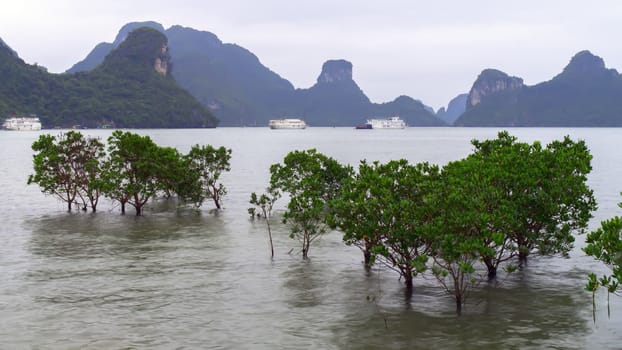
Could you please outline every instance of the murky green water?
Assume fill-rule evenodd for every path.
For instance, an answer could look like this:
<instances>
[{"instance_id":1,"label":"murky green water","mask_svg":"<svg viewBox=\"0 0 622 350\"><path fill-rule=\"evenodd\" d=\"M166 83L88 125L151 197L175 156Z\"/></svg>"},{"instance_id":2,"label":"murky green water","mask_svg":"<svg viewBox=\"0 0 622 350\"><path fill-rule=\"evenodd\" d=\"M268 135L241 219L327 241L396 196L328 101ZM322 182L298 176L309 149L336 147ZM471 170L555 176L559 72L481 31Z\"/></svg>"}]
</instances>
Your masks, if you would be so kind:
<instances>
[{"instance_id":1,"label":"murky green water","mask_svg":"<svg viewBox=\"0 0 622 350\"><path fill-rule=\"evenodd\" d=\"M209 130L153 130L136 132L149 134L157 143L176 147L184 152L196 143L233 148L232 171L222 179L229 190L224 211L176 211L170 203L153 203L144 217L120 216L116 207L103 203L98 214L66 214L64 205L25 184L32 167L30 146L39 133L0 132L0 188L0 348L5 349L309 349L552 349L620 348L621 339L622 304L618 297L612 297L612 317L607 320L606 295L598 294L597 321L592 320L591 295L582 289L588 271L607 272L606 268L575 249L569 258L535 258L521 271L507 277L499 287L483 284L471 297L461 317L455 315L453 301L429 279L416 280L414 297L406 301L397 274L375 269L369 274L362 268L360 251L344 245L338 233L328 235L311 249L309 263L288 251L299 246L287 237L287 229L275 222L276 259L271 260L264 223L250 221L246 213L250 191L261 191L267 184L269 164L280 161L288 151L313 147L341 161L356 165L360 159L385 161L400 158L441 163L460 158L471 152L470 139L496 137L496 129L428 128L421 129L356 131L344 128L312 128L302 131L273 131L266 128L225 128ZM514 129L510 131L522 141L541 140L545 142L568 135L586 140L594 156L594 170L590 178L600 206L593 223L619 213L616 203L621 201L622 147L621 129ZM83 131L106 139L110 131ZM582 246L583 237L578 237L577 245Z\"/></svg>"}]
</instances>

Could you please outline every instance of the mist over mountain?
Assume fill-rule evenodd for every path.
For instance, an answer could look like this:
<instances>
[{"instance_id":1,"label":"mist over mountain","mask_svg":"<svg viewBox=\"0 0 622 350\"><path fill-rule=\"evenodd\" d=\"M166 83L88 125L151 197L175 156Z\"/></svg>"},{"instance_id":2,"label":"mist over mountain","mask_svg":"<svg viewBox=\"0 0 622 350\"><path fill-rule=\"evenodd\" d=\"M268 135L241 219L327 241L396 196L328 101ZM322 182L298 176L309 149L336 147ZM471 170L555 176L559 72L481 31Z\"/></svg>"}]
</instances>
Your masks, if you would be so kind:
<instances>
[{"instance_id":1,"label":"mist over mountain","mask_svg":"<svg viewBox=\"0 0 622 350\"><path fill-rule=\"evenodd\" d=\"M454 123L464 112L466 108L467 101L469 94L465 93L466 94L461 94L452 99L448 104L447 110L443 107L439 109L436 114L438 118L444 121L450 125Z\"/></svg>"},{"instance_id":2,"label":"mist over mountain","mask_svg":"<svg viewBox=\"0 0 622 350\"><path fill-rule=\"evenodd\" d=\"M92 69L100 63L105 50L118 46L127 30L146 25L164 32L168 38L172 64L175 68L172 73L175 80L215 114L220 119L223 126L266 126L269 120L286 116L304 118L312 126L353 126L364 122L367 117L387 117L398 114L411 125L444 125L445 123L436 117L430 108L413 99L402 100L379 104L370 103L369 99L352 79L352 64L344 60L330 60L325 62L315 85L307 89L295 89L291 83L263 65L255 55L238 45L223 43L215 34L175 25L165 30L156 22L138 22L125 25L111 44L101 43L82 61L73 66L68 73Z\"/></svg>"},{"instance_id":3,"label":"mist over mountain","mask_svg":"<svg viewBox=\"0 0 622 350\"><path fill-rule=\"evenodd\" d=\"M469 94L465 113L454 124L460 126L563 126L574 127L597 126L605 127L622 126L622 76L614 69L607 69L603 59L587 51L581 51L574 56L560 74L548 81L532 86L524 85L522 79L509 76L503 72L492 70L483 71L474 84Z\"/></svg>"},{"instance_id":4,"label":"mist over mountain","mask_svg":"<svg viewBox=\"0 0 622 350\"><path fill-rule=\"evenodd\" d=\"M170 73L171 66L166 37L157 31L144 26L129 33L116 49L109 52L103 62L91 71L72 74L51 74L35 65L28 65L5 45L0 45L0 75L3 79L0 85L0 115L18 114L25 115L35 114L39 116L44 127L70 127L77 124L87 127L115 126L140 128L151 127L173 128L182 127L216 127L217 119L189 93L177 85Z\"/></svg>"}]
</instances>

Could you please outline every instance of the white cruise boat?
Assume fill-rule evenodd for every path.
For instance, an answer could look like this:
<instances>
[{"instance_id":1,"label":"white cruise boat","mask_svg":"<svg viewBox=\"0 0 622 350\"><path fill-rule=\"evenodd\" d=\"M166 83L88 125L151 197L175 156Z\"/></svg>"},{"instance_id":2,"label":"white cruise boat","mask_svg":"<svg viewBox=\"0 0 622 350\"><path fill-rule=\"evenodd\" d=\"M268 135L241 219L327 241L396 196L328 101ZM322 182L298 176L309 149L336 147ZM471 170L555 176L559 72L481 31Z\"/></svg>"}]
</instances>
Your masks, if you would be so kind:
<instances>
[{"instance_id":1,"label":"white cruise boat","mask_svg":"<svg viewBox=\"0 0 622 350\"><path fill-rule=\"evenodd\" d=\"M33 117L13 117L5 120L2 126L5 130L26 131L36 131L41 130L42 126L41 122L40 122L39 118Z\"/></svg>"},{"instance_id":2,"label":"white cruise boat","mask_svg":"<svg viewBox=\"0 0 622 350\"><path fill-rule=\"evenodd\" d=\"M393 117L386 119L368 119L366 124L371 126L372 129L402 129L406 128L406 122L401 119L397 116Z\"/></svg>"},{"instance_id":3,"label":"white cruise boat","mask_svg":"<svg viewBox=\"0 0 622 350\"><path fill-rule=\"evenodd\" d=\"M305 129L307 125L304 120L300 119L292 118L286 118L282 119L274 119L269 121L269 125L270 129Z\"/></svg>"}]
</instances>

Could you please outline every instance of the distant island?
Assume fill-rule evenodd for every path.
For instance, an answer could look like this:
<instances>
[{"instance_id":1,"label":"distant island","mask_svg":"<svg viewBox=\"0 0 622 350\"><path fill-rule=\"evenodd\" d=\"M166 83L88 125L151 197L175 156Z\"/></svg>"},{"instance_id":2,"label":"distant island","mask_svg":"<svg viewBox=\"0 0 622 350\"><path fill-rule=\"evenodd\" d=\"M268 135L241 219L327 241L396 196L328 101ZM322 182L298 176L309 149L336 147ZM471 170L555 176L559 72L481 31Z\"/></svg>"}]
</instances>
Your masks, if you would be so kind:
<instances>
[{"instance_id":1,"label":"distant island","mask_svg":"<svg viewBox=\"0 0 622 350\"><path fill-rule=\"evenodd\" d=\"M100 43L81 61L77 63L64 74L49 74L43 67L25 64L9 46L0 40L0 73L4 77L0 87L0 116L14 113L39 116L45 127L66 127L74 125L89 127L113 126L117 127L160 128L234 126L267 126L269 120L287 117L301 118L310 126L354 126L364 123L366 119L398 116L410 126L480 126L501 127L524 126L622 126L622 78L616 70L606 68L603 59L586 50L577 53L561 73L550 80L533 86L526 86L522 79L494 69L483 69L468 92L458 95L444 108L435 111L421 101L408 96L400 96L389 102L373 104L353 79L353 63L343 59L328 60L323 65L315 84L307 89L297 89L287 80L263 65L253 53L237 45L224 43L214 34L176 25L166 29L158 22L132 22L123 26L112 43Z\"/></svg>"},{"instance_id":2,"label":"distant island","mask_svg":"<svg viewBox=\"0 0 622 350\"><path fill-rule=\"evenodd\" d=\"M139 28L130 33L119 46L107 54L105 60L92 71L75 74L51 74L41 67L24 63L8 45L0 42L0 75L2 79L0 86L0 117L12 114L37 115L45 128L67 128L75 126L94 128L99 127L138 128L182 128L217 127L218 121L209 110L175 82L170 73L171 66L166 37L159 32L150 28Z\"/></svg>"},{"instance_id":3,"label":"distant island","mask_svg":"<svg viewBox=\"0 0 622 350\"><path fill-rule=\"evenodd\" d=\"M295 89L291 83L263 65L253 53L238 45L224 43L211 33L175 25L165 30L161 24L154 22L134 22L123 26L112 43L99 43L83 61L77 63L66 72L73 73L92 70L101 63L107 52L121 44L129 32L141 26L147 26L162 32L168 37L171 59L175 67L172 74L176 81L212 111L220 120L221 126L267 126L270 119L292 116L304 119L310 126L354 126L372 117L386 117L398 115L411 126L442 126L447 124L436 116L433 110L419 101L407 96L401 96L390 102L380 104L372 103L352 78L353 64L343 59L328 60L324 63L315 85L307 89Z\"/></svg>"},{"instance_id":4,"label":"distant island","mask_svg":"<svg viewBox=\"0 0 622 350\"><path fill-rule=\"evenodd\" d=\"M622 76L614 69L607 69L603 59L587 51L581 51L574 56L562 72L549 81L532 86L525 86L521 78L511 77L500 71L489 69L482 72L474 84L467 98L465 112L454 123L458 126L496 126L500 127L515 126L523 127L536 126L551 127L555 126L576 127L613 127L622 126Z\"/></svg>"}]
</instances>

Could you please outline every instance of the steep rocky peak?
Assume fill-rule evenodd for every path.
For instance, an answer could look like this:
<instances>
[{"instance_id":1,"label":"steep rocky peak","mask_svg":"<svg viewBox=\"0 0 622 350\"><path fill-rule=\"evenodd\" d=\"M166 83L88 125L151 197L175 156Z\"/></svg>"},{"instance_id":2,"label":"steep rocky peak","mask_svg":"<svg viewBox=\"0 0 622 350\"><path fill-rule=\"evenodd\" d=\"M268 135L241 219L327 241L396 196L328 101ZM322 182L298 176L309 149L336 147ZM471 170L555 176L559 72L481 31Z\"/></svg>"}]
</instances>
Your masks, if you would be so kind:
<instances>
[{"instance_id":1,"label":"steep rocky peak","mask_svg":"<svg viewBox=\"0 0 622 350\"><path fill-rule=\"evenodd\" d=\"M564 69L556 78L573 78L594 77L608 75L618 75L617 71L614 69L606 69L604 60L600 57L592 54L590 51L584 50L573 56L568 65Z\"/></svg>"},{"instance_id":2,"label":"steep rocky peak","mask_svg":"<svg viewBox=\"0 0 622 350\"><path fill-rule=\"evenodd\" d=\"M18 56L16 52L0 38L0 49L4 49L8 51L13 57L18 58Z\"/></svg>"},{"instance_id":3,"label":"steep rocky peak","mask_svg":"<svg viewBox=\"0 0 622 350\"><path fill-rule=\"evenodd\" d=\"M329 60L324 63L322 67L322 71L320 75L317 80L318 83L332 83L346 81L352 81L352 69L353 67L351 62L344 60Z\"/></svg>"},{"instance_id":4,"label":"steep rocky peak","mask_svg":"<svg viewBox=\"0 0 622 350\"><path fill-rule=\"evenodd\" d=\"M107 55L102 65L103 69L112 69L113 71L132 72L144 72L143 70L134 68L140 67L152 69L159 74L166 76L171 73L170 55L168 49L168 42L166 36L162 33L150 27L141 27L130 32L125 40L115 49L111 53Z\"/></svg>"},{"instance_id":5,"label":"steep rocky peak","mask_svg":"<svg viewBox=\"0 0 622 350\"><path fill-rule=\"evenodd\" d=\"M480 73L480 74L473 85L469 93L467 101L467 107L473 107L480 103L486 96L504 91L518 90L524 87L523 79L516 77L512 77L501 71L493 69L486 69Z\"/></svg>"},{"instance_id":6,"label":"steep rocky peak","mask_svg":"<svg viewBox=\"0 0 622 350\"><path fill-rule=\"evenodd\" d=\"M152 21L146 21L142 22L131 22L124 25L119 31L113 43L113 47L118 47L120 43L124 41L130 33L136 29L143 27L147 27L155 29L162 33L166 32L165 31L164 27L159 23Z\"/></svg>"},{"instance_id":7,"label":"steep rocky peak","mask_svg":"<svg viewBox=\"0 0 622 350\"><path fill-rule=\"evenodd\" d=\"M605 69L605 65L604 60L600 57L592 54L590 51L585 50L578 53L572 57L569 63L565 68L564 71L586 72L597 71Z\"/></svg>"},{"instance_id":8,"label":"steep rocky peak","mask_svg":"<svg viewBox=\"0 0 622 350\"><path fill-rule=\"evenodd\" d=\"M445 121L449 124L453 124L455 120L456 120L465 112L468 98L469 94L463 93L465 94L460 94L452 99L448 104L447 108L441 107L436 113L439 118Z\"/></svg>"}]
</instances>

